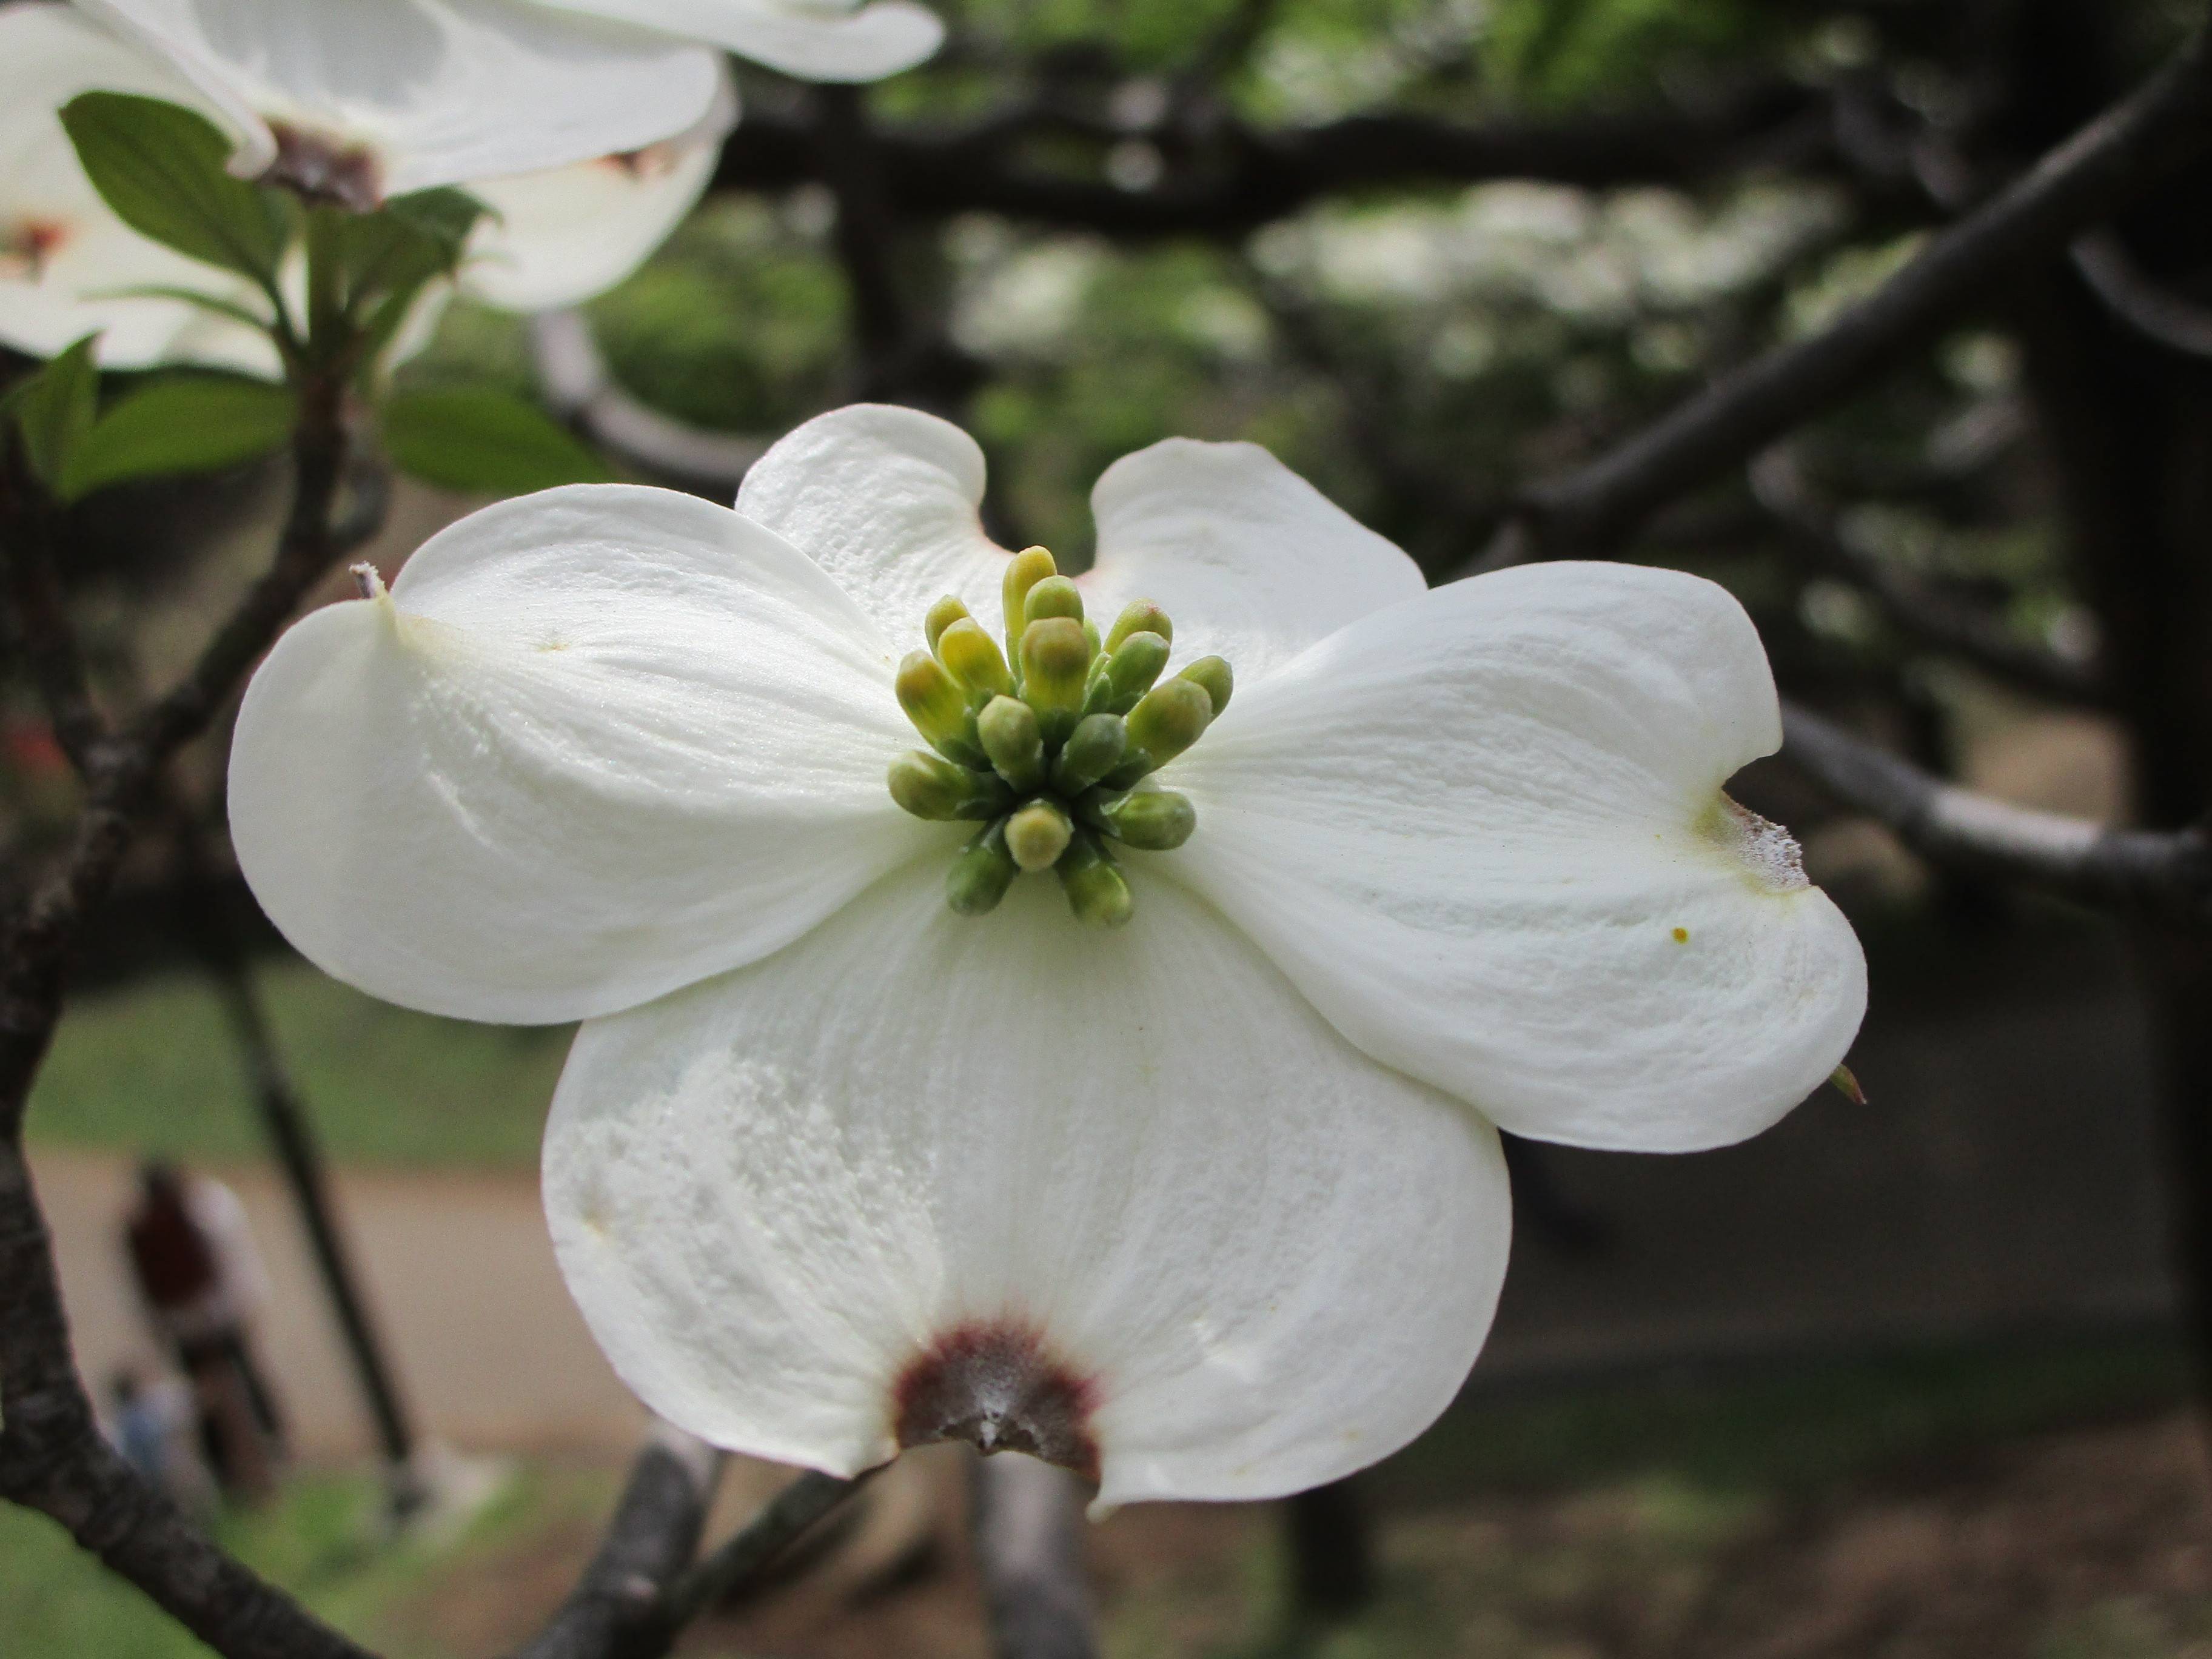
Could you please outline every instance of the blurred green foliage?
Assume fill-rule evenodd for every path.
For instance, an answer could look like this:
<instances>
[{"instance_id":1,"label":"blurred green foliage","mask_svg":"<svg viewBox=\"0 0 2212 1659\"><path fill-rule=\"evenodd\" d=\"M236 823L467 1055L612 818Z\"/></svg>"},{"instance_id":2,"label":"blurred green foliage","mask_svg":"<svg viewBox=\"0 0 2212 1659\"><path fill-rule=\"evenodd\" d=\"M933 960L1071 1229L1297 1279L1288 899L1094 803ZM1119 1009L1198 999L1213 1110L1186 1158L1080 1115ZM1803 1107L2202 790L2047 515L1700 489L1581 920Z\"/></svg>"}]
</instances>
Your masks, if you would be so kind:
<instances>
[{"instance_id":1,"label":"blurred green foliage","mask_svg":"<svg viewBox=\"0 0 2212 1659\"><path fill-rule=\"evenodd\" d=\"M259 977L276 1039L331 1156L340 1162L408 1166L532 1167L544 1116L567 1045L566 1029L512 1029L437 1019L374 1000L295 962L262 969ZM27 1128L33 1140L215 1162L260 1160L268 1155L240 1060L213 992L201 977L179 973L77 999L65 1017L32 1100Z\"/></svg>"},{"instance_id":2,"label":"blurred green foliage","mask_svg":"<svg viewBox=\"0 0 2212 1659\"><path fill-rule=\"evenodd\" d=\"M397 1659L459 1659L466 1649L407 1614L413 1606L497 1560L517 1545L603 1508L611 1482L607 1477L518 1464L488 1504L454 1526L430 1527L396 1543L389 1534L382 1483L374 1474L312 1471L289 1480L275 1502L256 1510L224 1512L215 1522L218 1540L249 1566L295 1594L322 1618ZM209 1659L211 1651L82 1551L53 1522L27 1510L0 1507L0 1626L10 1659Z\"/></svg>"}]
</instances>

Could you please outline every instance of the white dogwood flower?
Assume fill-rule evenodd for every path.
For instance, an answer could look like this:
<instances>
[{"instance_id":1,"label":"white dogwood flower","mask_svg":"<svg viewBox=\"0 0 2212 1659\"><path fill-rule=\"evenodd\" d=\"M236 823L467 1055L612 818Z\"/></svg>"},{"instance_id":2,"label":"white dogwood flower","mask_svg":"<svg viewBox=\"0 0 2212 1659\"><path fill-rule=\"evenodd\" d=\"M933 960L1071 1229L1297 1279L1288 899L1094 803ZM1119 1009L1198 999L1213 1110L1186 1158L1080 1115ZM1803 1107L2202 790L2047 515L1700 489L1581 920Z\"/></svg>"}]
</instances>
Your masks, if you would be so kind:
<instances>
[{"instance_id":1,"label":"white dogwood flower","mask_svg":"<svg viewBox=\"0 0 2212 1659\"><path fill-rule=\"evenodd\" d=\"M252 890L291 940L331 974L397 1003L481 1020L582 1020L544 1143L544 1199L564 1274L616 1369L659 1413L720 1445L842 1474L943 1437L1038 1452L1097 1477L1101 1499L1265 1498L1339 1476L1402 1446L1450 1401L1486 1334L1508 1250L1508 1191L1494 1127L1582 1146L1687 1151L1756 1133L1830 1075L1864 1010L1864 961L1849 925L1798 869L1788 839L1727 801L1729 775L1780 742L1776 691L1752 623L1721 588L1682 574L1609 564L1540 564L1426 590L1413 562L1255 447L1168 441L1121 460L1097 483L1096 566L1071 583L1041 549L1010 556L979 525L983 457L958 429L912 410L857 406L799 428L756 465L734 510L640 487L581 486L495 505L434 537L385 593L315 612L289 632L252 681L238 724L229 791L236 849Z\"/></svg>"},{"instance_id":2,"label":"white dogwood flower","mask_svg":"<svg viewBox=\"0 0 2212 1659\"><path fill-rule=\"evenodd\" d=\"M197 88L239 147L232 167L240 177L283 180L307 194L365 209L390 195L539 171L643 149L696 127L723 95L723 63L710 47L516 0L76 0L87 12L152 50Z\"/></svg>"},{"instance_id":3,"label":"white dogwood flower","mask_svg":"<svg viewBox=\"0 0 2212 1659\"><path fill-rule=\"evenodd\" d=\"M367 208L387 194L497 179L643 150L697 128L729 95L721 47L810 79L866 82L913 65L937 49L943 30L934 14L906 0L97 0L76 2L165 57L210 100L239 145L233 168L243 177L281 179L307 193Z\"/></svg>"},{"instance_id":4,"label":"white dogwood flower","mask_svg":"<svg viewBox=\"0 0 2212 1659\"><path fill-rule=\"evenodd\" d=\"M155 96L211 113L204 99L164 65L64 4L22 3L0 10L0 342L45 357L97 331L100 362L112 369L186 362L276 377L282 366L267 334L185 301L143 294L156 288L191 289L261 315L268 307L251 282L189 258L134 231L112 212L84 173L59 119L59 110L80 93L101 89ZM579 303L617 283L656 249L702 193L736 111L726 72L719 73L719 97L694 129L641 151L471 186L493 210L475 230L459 280L460 292L507 310L531 311ZM386 356L396 362L426 343L451 289L441 283L430 290Z\"/></svg>"}]
</instances>

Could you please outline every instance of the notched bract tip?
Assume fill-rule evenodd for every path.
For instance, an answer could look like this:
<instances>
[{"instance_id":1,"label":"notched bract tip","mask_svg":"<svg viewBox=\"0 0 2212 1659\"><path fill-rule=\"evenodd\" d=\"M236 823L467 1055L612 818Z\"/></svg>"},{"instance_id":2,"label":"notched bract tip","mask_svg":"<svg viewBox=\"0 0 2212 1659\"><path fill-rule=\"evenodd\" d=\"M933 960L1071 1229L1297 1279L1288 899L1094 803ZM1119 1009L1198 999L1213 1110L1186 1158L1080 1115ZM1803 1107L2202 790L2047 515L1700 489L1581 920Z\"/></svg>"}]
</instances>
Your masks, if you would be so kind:
<instances>
[{"instance_id":1,"label":"notched bract tip","mask_svg":"<svg viewBox=\"0 0 2212 1659\"><path fill-rule=\"evenodd\" d=\"M1803 868L1802 848L1785 828L1747 810L1724 793L1719 796L1699 825L1701 831L1735 856L1748 878L1771 893L1784 894L1808 890L1812 885Z\"/></svg>"}]
</instances>

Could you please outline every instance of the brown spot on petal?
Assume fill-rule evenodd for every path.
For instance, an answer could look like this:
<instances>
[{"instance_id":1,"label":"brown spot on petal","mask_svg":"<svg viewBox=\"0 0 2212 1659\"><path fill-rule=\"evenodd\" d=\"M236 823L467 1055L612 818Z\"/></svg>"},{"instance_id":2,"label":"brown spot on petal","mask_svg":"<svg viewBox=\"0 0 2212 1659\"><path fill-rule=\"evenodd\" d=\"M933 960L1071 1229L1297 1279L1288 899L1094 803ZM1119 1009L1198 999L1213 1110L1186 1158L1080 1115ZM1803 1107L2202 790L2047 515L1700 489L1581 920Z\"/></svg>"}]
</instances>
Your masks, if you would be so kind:
<instances>
[{"instance_id":1,"label":"brown spot on petal","mask_svg":"<svg viewBox=\"0 0 2212 1659\"><path fill-rule=\"evenodd\" d=\"M616 154L603 158L603 163L640 182L653 180L672 173L682 158L683 148L673 141L663 141L636 150Z\"/></svg>"},{"instance_id":2,"label":"brown spot on petal","mask_svg":"<svg viewBox=\"0 0 2212 1659\"><path fill-rule=\"evenodd\" d=\"M46 263L70 240L70 228L61 221L24 219L9 226L0 239L0 274L19 275L33 283L41 279Z\"/></svg>"},{"instance_id":3,"label":"brown spot on petal","mask_svg":"<svg viewBox=\"0 0 2212 1659\"><path fill-rule=\"evenodd\" d=\"M902 1448L951 1439L967 1441L983 1452L1017 1450L1064 1467L1095 1483L1099 1474L1099 1451L1089 1423L1097 1395L1095 1382L1052 1352L1041 1334L1018 1320L964 1322L933 1340L902 1372L892 1389L896 1437Z\"/></svg>"},{"instance_id":4,"label":"brown spot on petal","mask_svg":"<svg viewBox=\"0 0 2212 1659\"><path fill-rule=\"evenodd\" d=\"M281 124L270 124L277 146L277 156L258 182L288 188L311 204L336 205L357 213L373 212L381 204L382 189L379 167L374 155L366 149Z\"/></svg>"}]
</instances>

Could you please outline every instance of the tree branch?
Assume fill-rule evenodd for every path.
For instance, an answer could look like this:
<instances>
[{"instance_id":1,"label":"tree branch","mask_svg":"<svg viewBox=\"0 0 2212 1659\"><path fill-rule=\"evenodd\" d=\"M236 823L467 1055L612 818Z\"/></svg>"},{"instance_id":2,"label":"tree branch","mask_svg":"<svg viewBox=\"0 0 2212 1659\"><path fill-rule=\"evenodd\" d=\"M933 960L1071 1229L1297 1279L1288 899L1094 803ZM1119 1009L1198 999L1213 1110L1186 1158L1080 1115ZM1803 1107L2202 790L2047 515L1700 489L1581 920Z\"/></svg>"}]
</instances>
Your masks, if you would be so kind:
<instances>
[{"instance_id":1,"label":"tree branch","mask_svg":"<svg viewBox=\"0 0 2212 1659\"><path fill-rule=\"evenodd\" d=\"M768 447L765 441L691 427L649 407L623 389L611 373L583 313L568 309L539 313L530 320L529 337L541 392L554 411L598 446L656 476L726 502L732 496L745 473Z\"/></svg>"},{"instance_id":2,"label":"tree branch","mask_svg":"<svg viewBox=\"0 0 2212 1659\"><path fill-rule=\"evenodd\" d=\"M1772 351L1721 380L1577 472L1528 490L1522 507L1534 539L1545 550L1588 550L1622 540L1660 506L1722 476L1789 430L1861 388L2023 264L2053 257L2090 226L2101 223L2212 145L2212 57L2201 33L2174 63L1984 206L1936 236L1883 287L1818 334Z\"/></svg>"},{"instance_id":3,"label":"tree branch","mask_svg":"<svg viewBox=\"0 0 2212 1659\"><path fill-rule=\"evenodd\" d=\"M974 1533L997 1659L1095 1659L1098 1652L1092 1600L1084 1571L1084 1545L1079 1492L1071 1476L1060 1468L1017 1453L978 1458L973 1468Z\"/></svg>"},{"instance_id":4,"label":"tree branch","mask_svg":"<svg viewBox=\"0 0 2212 1659\"><path fill-rule=\"evenodd\" d=\"M848 1479L808 1471L781 1491L753 1521L677 1581L665 1599L664 1608L671 1635L720 1601L757 1583L803 1534L836 1509L876 1472L872 1470Z\"/></svg>"},{"instance_id":5,"label":"tree branch","mask_svg":"<svg viewBox=\"0 0 2212 1659\"><path fill-rule=\"evenodd\" d=\"M2212 310L2161 287L2141 269L2117 232L2106 226L2078 240L2070 252L2076 273L2112 315L2146 340L2182 355L2212 362Z\"/></svg>"},{"instance_id":6,"label":"tree branch","mask_svg":"<svg viewBox=\"0 0 2212 1659\"><path fill-rule=\"evenodd\" d=\"M1886 823L1909 848L1941 864L2017 883L2094 907L2141 914L2197 927L2212 927L2212 842L2203 823L2179 833L2112 830L2089 821L2014 806L1952 785L1852 736L1832 721L1797 706L1784 705L1784 756L1838 800Z\"/></svg>"},{"instance_id":7,"label":"tree branch","mask_svg":"<svg viewBox=\"0 0 2212 1659\"><path fill-rule=\"evenodd\" d=\"M701 1442L663 1424L641 1452L597 1553L580 1582L542 1632L520 1650L516 1659L622 1659L665 1652L677 1629L668 1617L667 1593L695 1557L722 1464L721 1454Z\"/></svg>"},{"instance_id":8,"label":"tree branch","mask_svg":"<svg viewBox=\"0 0 2212 1659\"><path fill-rule=\"evenodd\" d=\"M2101 706L2109 697L2098 667L2025 642L1996 618L1856 547L1816 503L1792 457L1778 447L1754 462L1749 471L1753 493L1770 525L1780 532L1786 544L1813 568L1840 578L1872 597L1899 631L1917 643L1965 659L2031 693L2069 702Z\"/></svg>"},{"instance_id":9,"label":"tree branch","mask_svg":"<svg viewBox=\"0 0 2212 1659\"><path fill-rule=\"evenodd\" d=\"M52 544L58 508L15 466L10 446L0 441L0 541L23 655L45 706L57 743L82 775L108 731L94 697L76 628L67 611L55 568Z\"/></svg>"},{"instance_id":10,"label":"tree branch","mask_svg":"<svg viewBox=\"0 0 2212 1659\"><path fill-rule=\"evenodd\" d=\"M1270 133L1221 118L1191 133L1093 130L1095 142L1170 137L1194 159L1146 190L1125 190L1103 179L1024 165L1020 152L1032 140L1082 125L1060 95L1046 95L962 129L884 128L872 137L885 197L900 216L930 220L975 210L1132 240L1174 235L1232 240L1328 196L1371 188L1528 179L1599 188L1641 184L1686 184L1756 164L1813 169L1833 162L1828 120L1819 94L1780 83L1758 88L1706 111L1671 110L1559 122L1502 120L1471 126L1410 113L1372 114ZM830 179L809 126L788 115L751 110L726 149L714 181L717 188L772 191Z\"/></svg>"},{"instance_id":11,"label":"tree branch","mask_svg":"<svg viewBox=\"0 0 2212 1659\"><path fill-rule=\"evenodd\" d=\"M270 572L246 596L180 684L121 734L105 739L88 756L88 799L62 867L0 931L0 1496L50 1515L87 1548L228 1659L369 1659L366 1650L326 1626L222 1552L166 1498L147 1485L103 1442L74 1361L51 1244L21 1142L30 1087L59 1017L64 979L83 915L109 888L161 765L207 721L343 544L331 515L348 447L337 386L308 389L295 445L295 501Z\"/></svg>"}]
</instances>

